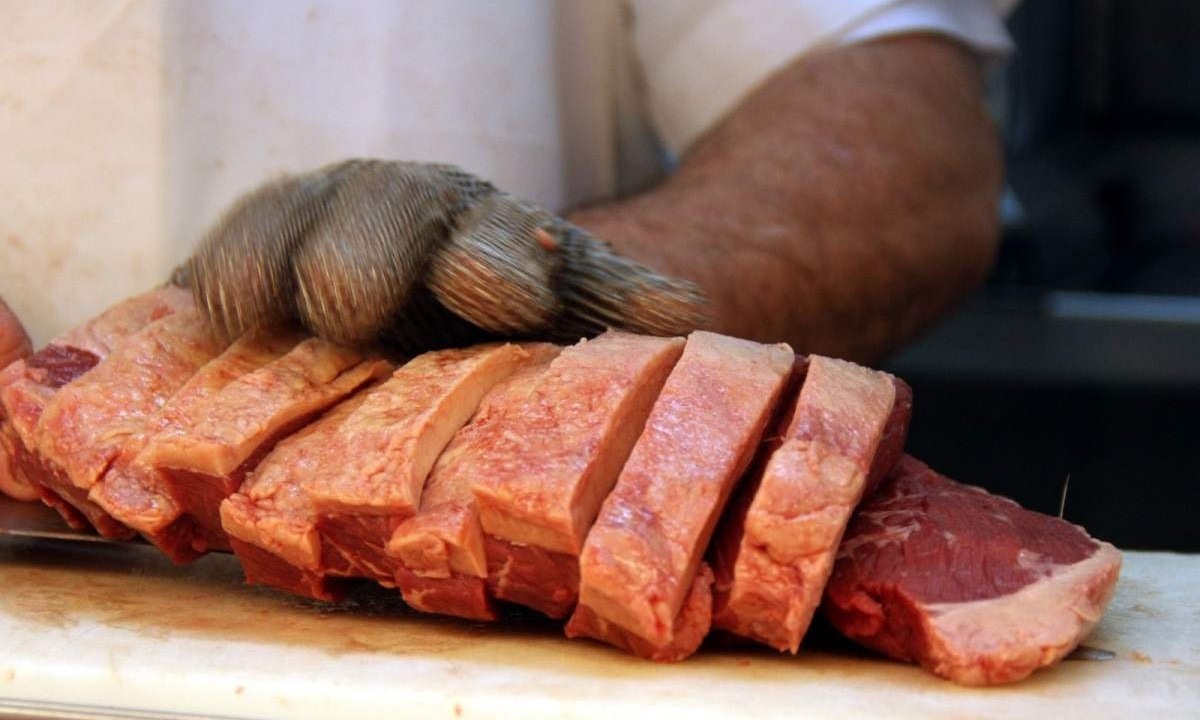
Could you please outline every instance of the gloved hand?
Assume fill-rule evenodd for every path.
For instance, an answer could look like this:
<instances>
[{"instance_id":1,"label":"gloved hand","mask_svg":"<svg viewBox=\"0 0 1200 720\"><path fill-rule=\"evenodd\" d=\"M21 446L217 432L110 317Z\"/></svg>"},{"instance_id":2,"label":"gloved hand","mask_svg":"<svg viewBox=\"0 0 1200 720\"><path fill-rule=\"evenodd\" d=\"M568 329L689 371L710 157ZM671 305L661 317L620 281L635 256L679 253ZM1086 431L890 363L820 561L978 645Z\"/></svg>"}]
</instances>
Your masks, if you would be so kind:
<instances>
[{"instance_id":1,"label":"gloved hand","mask_svg":"<svg viewBox=\"0 0 1200 720\"><path fill-rule=\"evenodd\" d=\"M218 327L233 335L261 323L298 318L314 333L343 344L389 343L411 352L477 340L487 335L573 339L612 327L648 334L682 334L703 324L703 295L689 282L668 278L617 254L607 245L552 213L515 198L454 166L352 159L266 185L239 200L207 234L178 279L191 284L198 303Z\"/></svg>"},{"instance_id":2,"label":"gloved hand","mask_svg":"<svg viewBox=\"0 0 1200 720\"><path fill-rule=\"evenodd\" d=\"M8 307L4 301L0 298L0 371L12 362L30 354L32 350L30 340L21 323Z\"/></svg>"}]
</instances>

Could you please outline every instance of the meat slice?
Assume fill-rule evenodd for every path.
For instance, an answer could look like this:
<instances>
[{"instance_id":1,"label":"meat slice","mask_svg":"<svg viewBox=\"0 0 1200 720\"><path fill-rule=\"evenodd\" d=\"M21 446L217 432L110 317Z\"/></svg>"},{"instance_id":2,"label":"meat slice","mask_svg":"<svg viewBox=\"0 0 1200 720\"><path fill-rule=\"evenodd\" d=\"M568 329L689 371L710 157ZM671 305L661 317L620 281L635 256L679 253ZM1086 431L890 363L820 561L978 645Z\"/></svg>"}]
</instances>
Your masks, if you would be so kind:
<instances>
[{"instance_id":1,"label":"meat slice","mask_svg":"<svg viewBox=\"0 0 1200 720\"><path fill-rule=\"evenodd\" d=\"M238 340L217 358L203 367L173 396L158 417L143 449L130 463L113 465L93 494L93 499L116 519L133 528L177 562L186 562L211 549L229 549L219 521L219 502L236 490L245 474L279 437L295 430L358 387L387 372L388 365L380 361L364 361L360 353L288 331L259 331Z\"/></svg>"},{"instance_id":2,"label":"meat slice","mask_svg":"<svg viewBox=\"0 0 1200 720\"><path fill-rule=\"evenodd\" d=\"M362 353L309 337L280 357L230 383L206 403L202 412L168 425L152 441L142 455L147 464L164 470L170 493L187 516L226 545L219 514L220 502L240 488L245 477L277 443L362 387L387 376L393 368L387 361L365 357Z\"/></svg>"},{"instance_id":3,"label":"meat slice","mask_svg":"<svg viewBox=\"0 0 1200 720\"><path fill-rule=\"evenodd\" d=\"M896 405L896 386L892 376L838 360L812 355L796 407L781 444L770 455L761 474L748 487L743 501L733 505L714 544L712 560L715 574L713 626L795 653L810 623L833 564L835 552L851 513L861 498L881 440Z\"/></svg>"},{"instance_id":4,"label":"meat slice","mask_svg":"<svg viewBox=\"0 0 1200 720\"><path fill-rule=\"evenodd\" d=\"M389 585L395 584L396 561L386 554L386 545L397 524L415 511L428 472L445 445L475 411L482 396L517 367L526 353L515 345L491 345L462 350L445 350L423 354L396 371L388 380L345 403L301 433L280 443L247 479L241 490L221 504L221 521L251 580L324 599L335 597L338 587L329 577L369 577Z\"/></svg>"},{"instance_id":5,"label":"meat slice","mask_svg":"<svg viewBox=\"0 0 1200 720\"><path fill-rule=\"evenodd\" d=\"M20 500L36 500L39 496L40 478L43 470L34 453L34 432L45 406L58 390L92 368L108 355L116 344L152 321L191 306L191 294L173 286L167 286L118 303L100 315L52 340L48 345L29 357L12 363L0 371L0 492ZM72 526L81 529L87 527L86 520L72 510L67 510ZM50 501L63 505L55 496Z\"/></svg>"},{"instance_id":6,"label":"meat slice","mask_svg":"<svg viewBox=\"0 0 1200 720\"><path fill-rule=\"evenodd\" d=\"M564 350L520 407L506 413L503 431L486 451L473 489L485 536L490 591L498 598L528 605L552 617L563 617L573 607L578 591L578 559L587 533L642 430L654 400L684 347L682 338L659 338L609 332Z\"/></svg>"},{"instance_id":7,"label":"meat slice","mask_svg":"<svg viewBox=\"0 0 1200 720\"><path fill-rule=\"evenodd\" d=\"M651 642L602 617L583 604L577 605L566 627L567 637L589 637L599 639L635 655L658 662L677 662L687 658L697 650L710 630L712 613L712 587L714 576L710 566L702 562L695 573L681 609L674 617L669 640L662 642Z\"/></svg>"},{"instance_id":8,"label":"meat slice","mask_svg":"<svg viewBox=\"0 0 1200 720\"><path fill-rule=\"evenodd\" d=\"M794 354L787 345L765 345L706 332L695 332L689 337L682 356L667 379L641 435L587 537L580 559L580 602L566 630L569 636L588 636L609 641L655 659L680 660L696 650L709 629L711 571L704 570L709 582L696 581L702 557L735 483L747 469L794 364ZM688 636L677 638L674 632L689 593L701 595L686 604L693 615L678 623ZM624 634L631 633L645 643L628 643Z\"/></svg>"},{"instance_id":9,"label":"meat slice","mask_svg":"<svg viewBox=\"0 0 1200 720\"><path fill-rule=\"evenodd\" d=\"M84 515L96 530L106 537L129 538L133 532L106 513L92 498L109 469L131 461L141 449L160 412L172 395L201 367L222 351L225 343L213 336L202 316L194 309L183 310L151 323L119 344L114 351L91 371L60 390L46 406L35 432L36 450L47 471L41 481L49 491Z\"/></svg>"},{"instance_id":10,"label":"meat slice","mask_svg":"<svg viewBox=\"0 0 1200 720\"><path fill-rule=\"evenodd\" d=\"M913 394L910 386L900 378L894 377L895 399L892 410L879 443L868 475L863 497L867 497L880 485L903 455L913 408Z\"/></svg>"},{"instance_id":11,"label":"meat slice","mask_svg":"<svg viewBox=\"0 0 1200 720\"><path fill-rule=\"evenodd\" d=\"M472 489L481 472L480 462L499 434L505 432L505 414L514 408L520 408L561 348L547 343L523 345L528 355L520 369L496 386L481 402L476 414L453 438L438 459L425 484L418 513L398 525L388 544L387 552L398 561L396 583L408 604L418 610L479 620L493 620L495 613L486 591L487 564L482 531Z\"/></svg>"},{"instance_id":12,"label":"meat slice","mask_svg":"<svg viewBox=\"0 0 1200 720\"><path fill-rule=\"evenodd\" d=\"M322 476L320 482L307 484L305 489L319 514L319 529L327 544L334 547L349 567L331 566L332 573L373 578L387 585L394 585L398 562L387 553L387 544L399 523L416 513L428 474L450 440L474 414L485 395L520 366L528 354L517 345L507 344L427 353L404 365L364 406L345 447L346 455L335 472Z\"/></svg>"},{"instance_id":13,"label":"meat slice","mask_svg":"<svg viewBox=\"0 0 1200 720\"><path fill-rule=\"evenodd\" d=\"M337 460L326 451L337 441L345 426L378 386L363 390L333 408L312 424L279 442L245 479L239 491L229 496L220 504L220 517L231 546L241 563L248 582L322 600L338 600L344 595L345 583L328 575L323 564L322 542L316 527L316 512L303 489L304 484Z\"/></svg>"},{"instance_id":14,"label":"meat slice","mask_svg":"<svg viewBox=\"0 0 1200 720\"><path fill-rule=\"evenodd\" d=\"M1022 509L1016 503L943 477L915 459L906 455L878 491L865 500L847 529L826 594L824 612L845 636L896 659L918 663L932 673L966 685L1011 683L1054 663L1076 647L1101 617L1117 582L1122 556L1113 546L1090 538L1083 529L1060 519Z\"/></svg>"}]
</instances>

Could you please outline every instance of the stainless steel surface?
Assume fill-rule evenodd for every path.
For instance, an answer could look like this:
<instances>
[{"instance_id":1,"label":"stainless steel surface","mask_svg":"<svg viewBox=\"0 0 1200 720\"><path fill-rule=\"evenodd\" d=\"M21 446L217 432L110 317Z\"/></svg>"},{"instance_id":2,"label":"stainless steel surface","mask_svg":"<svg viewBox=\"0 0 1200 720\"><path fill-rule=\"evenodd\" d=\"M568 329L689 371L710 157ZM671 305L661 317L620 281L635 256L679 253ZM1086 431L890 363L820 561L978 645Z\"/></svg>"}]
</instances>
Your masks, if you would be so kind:
<instances>
[{"instance_id":1,"label":"stainless steel surface","mask_svg":"<svg viewBox=\"0 0 1200 720\"><path fill-rule=\"evenodd\" d=\"M1066 657L1067 660L1076 661L1107 661L1115 659L1117 655L1113 651L1089 646L1085 645L1081 645Z\"/></svg>"},{"instance_id":2,"label":"stainless steel surface","mask_svg":"<svg viewBox=\"0 0 1200 720\"><path fill-rule=\"evenodd\" d=\"M68 527L54 510L38 502L19 502L0 495L0 535L106 543L113 542L91 532L78 531ZM6 717L0 712L0 718Z\"/></svg>"},{"instance_id":3,"label":"stainless steel surface","mask_svg":"<svg viewBox=\"0 0 1200 720\"><path fill-rule=\"evenodd\" d=\"M129 709L86 706L67 703L33 702L0 699L0 720L193 720L204 718L214 720L233 720L233 716L202 715L189 713L159 712L151 712Z\"/></svg>"}]
</instances>

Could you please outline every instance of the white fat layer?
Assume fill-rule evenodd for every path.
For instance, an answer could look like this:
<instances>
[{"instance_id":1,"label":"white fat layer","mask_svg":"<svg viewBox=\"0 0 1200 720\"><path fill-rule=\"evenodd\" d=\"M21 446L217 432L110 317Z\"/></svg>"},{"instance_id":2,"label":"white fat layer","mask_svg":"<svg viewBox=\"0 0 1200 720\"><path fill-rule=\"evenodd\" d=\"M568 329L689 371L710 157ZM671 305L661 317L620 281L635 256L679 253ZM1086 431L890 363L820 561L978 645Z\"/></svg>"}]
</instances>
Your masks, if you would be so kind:
<instances>
[{"instance_id":1,"label":"white fat layer","mask_svg":"<svg viewBox=\"0 0 1200 720\"><path fill-rule=\"evenodd\" d=\"M930 604L925 622L931 650L921 663L936 673L961 683L976 685L1015 681L1059 660L1073 649L1092 629L1101 617L1114 589L1121 564L1121 555L1111 544L1099 542L1097 551L1087 559L1068 565L1055 565L1036 553L1026 553L1018 557L1020 567L1037 570L1045 575L1019 591L1000 597L964 602Z\"/></svg>"}]
</instances>

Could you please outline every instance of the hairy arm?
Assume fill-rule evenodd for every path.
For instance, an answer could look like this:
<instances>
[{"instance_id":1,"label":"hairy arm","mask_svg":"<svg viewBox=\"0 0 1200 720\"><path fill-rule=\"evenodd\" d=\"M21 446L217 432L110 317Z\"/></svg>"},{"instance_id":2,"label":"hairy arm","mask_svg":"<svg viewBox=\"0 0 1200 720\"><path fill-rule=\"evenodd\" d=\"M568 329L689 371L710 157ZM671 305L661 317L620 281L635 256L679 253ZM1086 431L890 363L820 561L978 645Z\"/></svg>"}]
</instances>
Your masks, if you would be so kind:
<instances>
[{"instance_id":1,"label":"hairy arm","mask_svg":"<svg viewBox=\"0 0 1200 720\"><path fill-rule=\"evenodd\" d=\"M998 235L996 208L1002 166L995 131L984 110L977 61L959 44L933 36L910 35L804 57L777 73L689 150L676 174L655 189L625 201L581 210L571 218L621 251L656 268L694 280L709 293L715 330L770 341L787 340L798 349L871 362L919 333L982 281L992 262Z\"/></svg>"}]
</instances>

